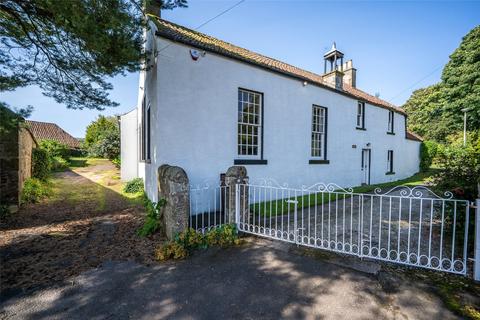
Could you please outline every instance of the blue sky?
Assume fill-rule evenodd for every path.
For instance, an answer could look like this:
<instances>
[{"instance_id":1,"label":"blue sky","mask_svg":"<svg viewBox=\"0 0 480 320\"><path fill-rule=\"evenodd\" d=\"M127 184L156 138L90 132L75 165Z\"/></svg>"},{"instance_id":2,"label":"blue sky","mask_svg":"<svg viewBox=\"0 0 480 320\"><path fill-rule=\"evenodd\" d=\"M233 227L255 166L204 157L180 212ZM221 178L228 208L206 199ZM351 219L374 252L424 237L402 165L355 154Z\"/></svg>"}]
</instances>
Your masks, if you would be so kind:
<instances>
[{"instance_id":1,"label":"blue sky","mask_svg":"<svg viewBox=\"0 0 480 320\"><path fill-rule=\"evenodd\" d=\"M459 44L463 36L480 23L480 2L447 1L435 2L375 2L278 1L247 0L235 8L205 25L199 31L246 48L320 74L323 67L323 55L335 40L338 49L344 52L346 59L352 59L357 71L357 86L372 94L379 93L380 97L401 106L414 90L439 81L443 65L448 62L448 57ZM33 105L34 111L30 119L57 123L74 136L83 138L86 126L100 114L111 115L124 113L134 108L137 100L138 74L130 74L125 77L112 78L114 89L110 96L121 105L104 111L82 110L71 110L42 95L37 87L22 88L14 92L3 93L0 99L15 107ZM162 12L163 18L194 29L239 1L207 1L189 0L189 8Z\"/></svg>"}]
</instances>

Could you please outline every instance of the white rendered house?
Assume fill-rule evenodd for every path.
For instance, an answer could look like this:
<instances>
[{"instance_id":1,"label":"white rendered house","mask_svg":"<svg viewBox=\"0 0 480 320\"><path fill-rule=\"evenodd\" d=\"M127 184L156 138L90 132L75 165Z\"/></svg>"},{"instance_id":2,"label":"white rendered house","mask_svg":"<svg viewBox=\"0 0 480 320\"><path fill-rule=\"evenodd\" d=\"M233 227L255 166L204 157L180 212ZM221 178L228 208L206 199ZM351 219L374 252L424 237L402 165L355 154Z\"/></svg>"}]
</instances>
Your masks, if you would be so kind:
<instances>
[{"instance_id":1,"label":"white rendered house","mask_svg":"<svg viewBox=\"0 0 480 320\"><path fill-rule=\"evenodd\" d=\"M406 114L402 109L356 88L356 72L351 61L343 62L343 54L334 47L325 54L324 74L315 74L158 18L151 16L151 29L146 32L147 47L152 53L149 69L140 76L138 107L121 118L122 179L129 180L137 176L145 179L145 188L152 201L157 201L157 169L163 164L179 166L185 170L192 184L199 184L206 181L218 183L220 175L233 165L242 165L247 168L250 179L271 178L291 186L311 185L318 182L335 183L345 187L399 180L418 172L420 138L406 131Z\"/></svg>"}]
</instances>

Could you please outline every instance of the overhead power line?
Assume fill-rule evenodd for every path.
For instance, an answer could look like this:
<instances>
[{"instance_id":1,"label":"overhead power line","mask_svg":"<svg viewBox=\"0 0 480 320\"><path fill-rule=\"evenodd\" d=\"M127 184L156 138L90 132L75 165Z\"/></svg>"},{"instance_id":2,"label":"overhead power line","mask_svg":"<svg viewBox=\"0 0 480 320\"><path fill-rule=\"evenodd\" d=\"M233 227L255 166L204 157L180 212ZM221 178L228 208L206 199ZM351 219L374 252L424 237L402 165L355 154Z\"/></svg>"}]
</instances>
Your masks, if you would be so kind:
<instances>
[{"instance_id":1,"label":"overhead power line","mask_svg":"<svg viewBox=\"0 0 480 320\"><path fill-rule=\"evenodd\" d=\"M197 27L196 26L195 30L201 29L200 28L212 21L226 13L233 9L241 4L247 0L242 0L225 10L208 20Z\"/></svg>"},{"instance_id":2,"label":"overhead power line","mask_svg":"<svg viewBox=\"0 0 480 320\"><path fill-rule=\"evenodd\" d=\"M193 29L196 30L197 30L216 19L230 11L241 4L247 0L241 0L236 3L218 14L204 22L195 28ZM172 44L168 44L168 45L158 50L157 55L164 50L170 46Z\"/></svg>"},{"instance_id":3,"label":"overhead power line","mask_svg":"<svg viewBox=\"0 0 480 320\"><path fill-rule=\"evenodd\" d=\"M443 67L443 65L439 66L422 78L414 83L410 86L401 91L391 98L390 97L389 101L392 101L404 93L423 81L424 80L429 77Z\"/></svg>"}]
</instances>

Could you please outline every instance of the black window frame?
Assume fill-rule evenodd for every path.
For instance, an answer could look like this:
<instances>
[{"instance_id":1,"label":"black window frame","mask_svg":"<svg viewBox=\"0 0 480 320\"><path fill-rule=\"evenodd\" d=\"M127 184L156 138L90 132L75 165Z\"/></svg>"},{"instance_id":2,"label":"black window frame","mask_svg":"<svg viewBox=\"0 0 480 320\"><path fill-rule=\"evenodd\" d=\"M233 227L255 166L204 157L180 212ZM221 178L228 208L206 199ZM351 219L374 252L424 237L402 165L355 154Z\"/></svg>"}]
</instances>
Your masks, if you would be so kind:
<instances>
[{"instance_id":1,"label":"black window frame","mask_svg":"<svg viewBox=\"0 0 480 320\"><path fill-rule=\"evenodd\" d=\"M395 133L394 131L395 127L394 123L395 115L394 117L395 113L393 110L389 110L388 118L387 129L387 134L389 134L394 135ZM391 128L390 126L391 123Z\"/></svg>"},{"instance_id":2,"label":"black window frame","mask_svg":"<svg viewBox=\"0 0 480 320\"><path fill-rule=\"evenodd\" d=\"M147 142L146 149L146 154L145 158L147 162L151 161L151 106L150 101L147 106L146 117L147 121L146 130L146 138Z\"/></svg>"},{"instance_id":3,"label":"black window frame","mask_svg":"<svg viewBox=\"0 0 480 320\"><path fill-rule=\"evenodd\" d=\"M328 108L324 106L313 104L312 107L311 119L312 119L311 125L310 146L310 157L313 158L309 160L309 164L329 164L329 161L327 157L328 135ZM324 110L324 119L323 128L324 126L323 135L323 143L320 150L321 150L322 156L313 156L313 146L314 142L313 135L317 132L314 129L314 113L316 108Z\"/></svg>"},{"instance_id":4,"label":"black window frame","mask_svg":"<svg viewBox=\"0 0 480 320\"><path fill-rule=\"evenodd\" d=\"M386 174L388 175L395 174L394 169L394 151L392 150L387 150L387 170Z\"/></svg>"},{"instance_id":5,"label":"black window frame","mask_svg":"<svg viewBox=\"0 0 480 320\"><path fill-rule=\"evenodd\" d=\"M147 100L145 95L142 100L141 110L140 131L140 161L148 163L151 161L151 143L150 139L151 135L151 110L150 112L151 106L149 102L147 105Z\"/></svg>"},{"instance_id":6,"label":"black window frame","mask_svg":"<svg viewBox=\"0 0 480 320\"><path fill-rule=\"evenodd\" d=\"M264 158L264 115L265 97L263 92L256 91L251 89L247 89L242 87L237 87L237 109L236 132L236 138L237 142L236 147L236 157L239 157L234 160L234 165L265 165L269 162ZM259 154L255 155L240 155L238 151L239 144L238 143L238 134L239 136L238 127L239 123L238 112L238 103L239 101L238 96L241 91L248 92L259 95L261 100L260 106L260 129L259 131L260 135L257 148L259 148Z\"/></svg>"},{"instance_id":7,"label":"black window frame","mask_svg":"<svg viewBox=\"0 0 480 320\"><path fill-rule=\"evenodd\" d=\"M356 122L356 129L359 130L366 130L365 125L365 116L366 106L364 101L357 101L357 105ZM358 125L359 114L359 110L361 110L362 111L361 116L361 126Z\"/></svg>"},{"instance_id":8,"label":"black window frame","mask_svg":"<svg viewBox=\"0 0 480 320\"><path fill-rule=\"evenodd\" d=\"M145 107L146 97L144 96L142 100L141 108L140 121L140 133L139 137L140 143L139 142L140 148L140 161L144 162L146 160L145 157L145 146L146 148L145 139L145 116L144 118L145 112Z\"/></svg>"}]
</instances>

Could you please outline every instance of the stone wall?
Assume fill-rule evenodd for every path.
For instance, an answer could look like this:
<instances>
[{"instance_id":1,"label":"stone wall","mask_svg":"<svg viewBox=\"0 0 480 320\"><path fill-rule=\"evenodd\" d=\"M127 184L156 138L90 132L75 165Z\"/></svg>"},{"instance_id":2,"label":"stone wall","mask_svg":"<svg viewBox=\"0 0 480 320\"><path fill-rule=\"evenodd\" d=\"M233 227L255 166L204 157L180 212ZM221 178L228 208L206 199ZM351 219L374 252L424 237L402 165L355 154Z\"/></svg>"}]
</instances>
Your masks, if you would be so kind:
<instances>
[{"instance_id":1,"label":"stone wall","mask_svg":"<svg viewBox=\"0 0 480 320\"><path fill-rule=\"evenodd\" d=\"M19 177L18 173L19 167L18 155L19 157L18 130L9 130L9 132L3 132L0 136L0 203L3 205L18 204L19 200L19 192L18 188L19 184Z\"/></svg>"},{"instance_id":2,"label":"stone wall","mask_svg":"<svg viewBox=\"0 0 480 320\"><path fill-rule=\"evenodd\" d=\"M23 186L26 179L30 178L32 174L32 151L37 145L30 132L26 128L21 128L19 131L18 142L19 140L19 157L18 186L19 193L23 190Z\"/></svg>"},{"instance_id":3,"label":"stone wall","mask_svg":"<svg viewBox=\"0 0 480 320\"><path fill-rule=\"evenodd\" d=\"M20 195L23 188L24 181L31 176L31 159L32 149L36 144L29 131L23 128L7 132L3 132L0 136L0 203L3 205L18 205L20 200Z\"/></svg>"}]
</instances>

